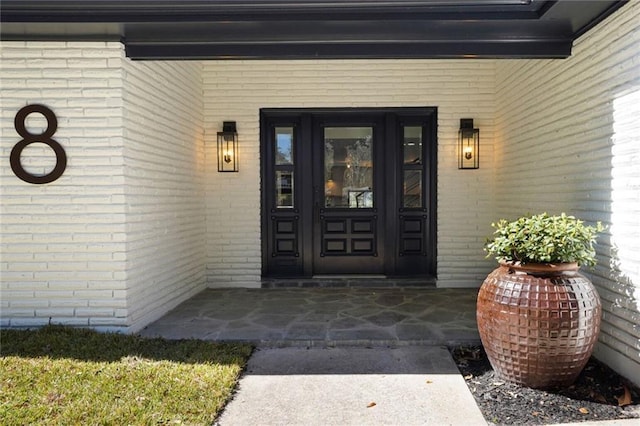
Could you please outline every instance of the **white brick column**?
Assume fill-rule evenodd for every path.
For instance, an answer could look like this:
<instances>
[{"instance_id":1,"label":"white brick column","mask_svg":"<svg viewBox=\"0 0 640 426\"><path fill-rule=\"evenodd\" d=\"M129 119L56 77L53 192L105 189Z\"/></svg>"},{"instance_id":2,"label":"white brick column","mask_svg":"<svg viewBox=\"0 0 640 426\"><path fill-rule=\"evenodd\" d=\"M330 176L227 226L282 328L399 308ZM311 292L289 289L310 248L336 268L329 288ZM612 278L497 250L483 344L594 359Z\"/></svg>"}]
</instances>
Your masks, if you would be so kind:
<instances>
[{"instance_id":1,"label":"white brick column","mask_svg":"<svg viewBox=\"0 0 640 426\"><path fill-rule=\"evenodd\" d=\"M2 42L2 90L1 149L3 161L0 165L1 187L1 258L2 326L35 326L50 322L66 324L115 328L127 326L126 276L125 271L126 235L122 119L123 86L121 62L123 55L120 43L72 43ZM52 138L64 147L68 160L67 168L59 179L49 184L36 185L23 182L14 175L8 161L11 149L22 138L15 132L13 120L17 112L27 104L45 104L57 115L58 129ZM51 170L55 162L54 152L42 143L29 145L22 153L22 164L30 173L43 174ZM40 134L47 125L39 114L31 114L26 122L32 134Z\"/></svg>"},{"instance_id":2,"label":"white brick column","mask_svg":"<svg viewBox=\"0 0 640 426\"><path fill-rule=\"evenodd\" d=\"M2 42L2 129L1 200L1 326L35 326L52 323L126 331L135 331L204 288L205 252L204 170L201 64L197 62L181 63L141 63L128 60L120 43ZM44 104L55 113L59 127L53 138L65 148L68 164L64 174L54 182L42 185L26 183L15 176L8 162L11 149L21 139L12 123L17 112L27 104ZM55 157L52 150L40 142L25 148L21 160L26 170L37 175L47 174L54 167ZM31 133L40 134L47 125L39 113L28 116L27 125Z\"/></svg>"}]
</instances>

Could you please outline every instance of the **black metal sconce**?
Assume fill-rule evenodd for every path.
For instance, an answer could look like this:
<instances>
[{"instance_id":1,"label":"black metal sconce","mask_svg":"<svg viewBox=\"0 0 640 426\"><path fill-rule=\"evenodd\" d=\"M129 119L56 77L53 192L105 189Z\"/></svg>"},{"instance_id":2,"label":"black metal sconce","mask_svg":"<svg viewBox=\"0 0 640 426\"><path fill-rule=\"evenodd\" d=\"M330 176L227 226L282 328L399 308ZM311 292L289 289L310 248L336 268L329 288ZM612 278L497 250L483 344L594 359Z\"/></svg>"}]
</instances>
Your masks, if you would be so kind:
<instances>
[{"instance_id":1,"label":"black metal sconce","mask_svg":"<svg viewBox=\"0 0 640 426\"><path fill-rule=\"evenodd\" d=\"M479 129L474 128L473 119L464 119L460 119L460 125L458 143L459 152L458 155L459 160L458 165L459 169L479 169Z\"/></svg>"},{"instance_id":2,"label":"black metal sconce","mask_svg":"<svg viewBox=\"0 0 640 426\"><path fill-rule=\"evenodd\" d=\"M235 121L225 121L223 124L223 130L217 134L218 172L238 172L238 136Z\"/></svg>"}]
</instances>

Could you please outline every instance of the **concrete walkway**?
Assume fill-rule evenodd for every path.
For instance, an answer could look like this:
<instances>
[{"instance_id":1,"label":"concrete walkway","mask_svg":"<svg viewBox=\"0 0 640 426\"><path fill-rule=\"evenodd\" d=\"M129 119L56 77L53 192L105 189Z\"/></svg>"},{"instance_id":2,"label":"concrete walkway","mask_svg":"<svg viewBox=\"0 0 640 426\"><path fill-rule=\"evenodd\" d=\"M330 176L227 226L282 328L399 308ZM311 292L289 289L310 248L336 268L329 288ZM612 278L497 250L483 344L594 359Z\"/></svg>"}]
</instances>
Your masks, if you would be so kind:
<instances>
[{"instance_id":1,"label":"concrete walkway","mask_svg":"<svg viewBox=\"0 0 640 426\"><path fill-rule=\"evenodd\" d=\"M446 348L406 346L398 348L314 348L310 349L298 348L258 349L252 357L234 398L227 406L219 420L219 426L274 425L345 425L487 425L482 415Z\"/></svg>"}]
</instances>

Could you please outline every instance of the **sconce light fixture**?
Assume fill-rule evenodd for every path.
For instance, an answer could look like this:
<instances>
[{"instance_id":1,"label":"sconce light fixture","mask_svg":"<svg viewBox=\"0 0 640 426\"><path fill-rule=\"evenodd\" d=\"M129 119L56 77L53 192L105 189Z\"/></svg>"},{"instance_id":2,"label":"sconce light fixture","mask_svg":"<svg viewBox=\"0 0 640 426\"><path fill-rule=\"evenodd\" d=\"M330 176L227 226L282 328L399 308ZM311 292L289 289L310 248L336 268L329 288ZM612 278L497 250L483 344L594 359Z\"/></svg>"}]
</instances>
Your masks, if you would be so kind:
<instances>
[{"instance_id":1,"label":"sconce light fixture","mask_svg":"<svg viewBox=\"0 0 640 426\"><path fill-rule=\"evenodd\" d=\"M459 169L479 169L479 129L474 128L473 119L466 119L460 119L459 139L458 143L459 147L458 159L459 157L458 166Z\"/></svg>"},{"instance_id":2,"label":"sconce light fixture","mask_svg":"<svg viewBox=\"0 0 640 426\"><path fill-rule=\"evenodd\" d=\"M238 136L235 121L225 121L223 124L223 130L217 134L218 172L238 172Z\"/></svg>"}]
</instances>

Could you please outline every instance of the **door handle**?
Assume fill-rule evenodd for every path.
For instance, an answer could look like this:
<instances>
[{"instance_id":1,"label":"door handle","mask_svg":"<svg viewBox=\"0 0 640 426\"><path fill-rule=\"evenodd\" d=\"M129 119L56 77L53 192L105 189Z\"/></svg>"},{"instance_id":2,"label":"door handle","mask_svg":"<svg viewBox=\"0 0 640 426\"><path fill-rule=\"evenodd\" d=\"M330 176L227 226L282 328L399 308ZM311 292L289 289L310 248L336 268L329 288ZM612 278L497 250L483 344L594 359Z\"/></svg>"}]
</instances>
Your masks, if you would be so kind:
<instances>
[{"instance_id":1,"label":"door handle","mask_svg":"<svg viewBox=\"0 0 640 426\"><path fill-rule=\"evenodd\" d=\"M313 190L314 196L314 204L316 208L319 208L320 204L320 193L319 186L317 185L315 185Z\"/></svg>"}]
</instances>

